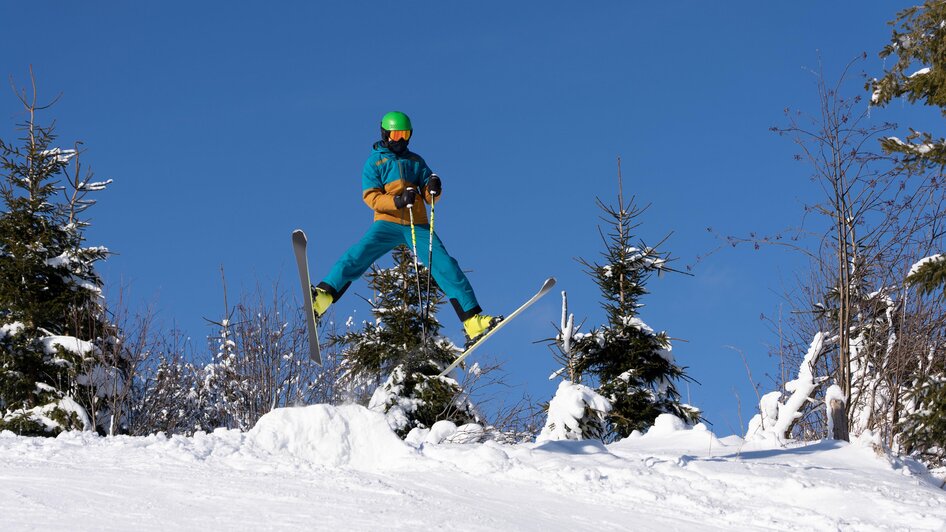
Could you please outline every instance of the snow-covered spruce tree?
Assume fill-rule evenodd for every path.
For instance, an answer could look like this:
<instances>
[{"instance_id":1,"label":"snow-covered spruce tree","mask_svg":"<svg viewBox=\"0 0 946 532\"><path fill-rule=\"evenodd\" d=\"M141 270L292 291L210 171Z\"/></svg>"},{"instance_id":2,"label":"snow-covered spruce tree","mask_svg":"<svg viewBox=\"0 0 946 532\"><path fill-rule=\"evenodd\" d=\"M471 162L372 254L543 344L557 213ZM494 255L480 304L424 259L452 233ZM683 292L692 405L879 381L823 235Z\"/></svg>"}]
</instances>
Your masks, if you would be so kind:
<instances>
[{"instance_id":1,"label":"snow-covered spruce tree","mask_svg":"<svg viewBox=\"0 0 946 532\"><path fill-rule=\"evenodd\" d=\"M119 356L116 367L103 365L102 350L112 351L120 332L106 318L101 297L101 283L93 266L108 255L105 248L84 246L84 232L89 224L79 215L95 201L86 198L87 194L103 189L109 182L90 183L91 173L81 174L78 151L55 148L54 127L38 125L34 114L43 108L36 103L35 83L32 100L19 96L30 118L18 128L24 133L18 145L0 140L0 198L4 207L0 215L0 406L0 427L20 434L53 435L63 430L96 428L104 432L113 432L116 413L103 412L99 398L122 387L114 381L124 379L123 359Z\"/></svg>"},{"instance_id":2,"label":"snow-covered spruce tree","mask_svg":"<svg viewBox=\"0 0 946 532\"><path fill-rule=\"evenodd\" d=\"M883 107L895 99L904 97L911 103L920 102L924 105L936 108L946 117L946 27L943 23L946 18L946 4L940 0L927 0L921 5L908 8L898 13L892 24L894 28L890 42L880 53L880 57L886 59L895 56L896 60L880 79L874 79L869 82L867 88L872 91L872 104ZM941 177L946 160L946 139L933 137L931 133L911 129L905 140L890 136L880 140L886 152L901 154L905 166L916 172L928 169ZM928 292L941 289L946 297L946 260L931 260L911 275L911 282Z\"/></svg>"},{"instance_id":3,"label":"snow-covered spruce tree","mask_svg":"<svg viewBox=\"0 0 946 532\"><path fill-rule=\"evenodd\" d=\"M940 368L937 372L920 383L910 396L911 402L917 406L911 414L906 416L901 426L903 452L917 456L931 467L946 467L946 376L946 368Z\"/></svg>"},{"instance_id":4,"label":"snow-covered spruce tree","mask_svg":"<svg viewBox=\"0 0 946 532\"><path fill-rule=\"evenodd\" d=\"M364 323L361 330L353 330L330 339L330 344L339 346L342 354L343 379L348 385L363 391L355 390L353 395L367 401L369 408L386 414L389 424L402 437L415 428L430 428L436 421L447 420L459 425L478 421L475 409L455 379L435 376L459 354L457 347L446 338L439 336L441 326L436 316L444 296L435 282L431 283L431 309L426 324L426 346L424 340L424 311L419 302L413 257L409 248L401 245L392 252L394 263L390 268L373 267L366 276L375 296L370 302L376 321ZM421 279L426 277L426 267L420 266ZM426 292L426 285L420 288Z\"/></svg>"},{"instance_id":5,"label":"snow-covered spruce tree","mask_svg":"<svg viewBox=\"0 0 946 532\"><path fill-rule=\"evenodd\" d=\"M904 386L906 389L895 428L902 451L917 457L929 466L936 467L946 466L946 298L930 296L929 290L920 288L916 293L919 311L935 318L919 320L925 327L920 330L899 330L900 337L910 342L911 362ZM925 259L915 264L911 272L923 267L930 261Z\"/></svg>"},{"instance_id":6,"label":"snow-covered spruce tree","mask_svg":"<svg viewBox=\"0 0 946 532\"><path fill-rule=\"evenodd\" d=\"M596 202L605 214L603 218L610 228L607 234L602 233L604 247L602 264L581 260L598 285L607 319L607 323L583 335L574 335L569 348L574 354L571 371L583 382L597 384L596 392L607 399L612 407L607 415L608 431L606 441L629 436L634 431L649 428L659 414L669 413L692 423L700 420L700 411L695 407L682 403L675 382L687 378L683 368L675 364L671 351L671 341L666 332L657 333L640 319L641 298L648 293L645 286L653 274L668 271L667 258L655 248L647 245L635 237L634 232L639 226L637 219L643 211L636 206L633 198L626 204L619 187L618 208Z\"/></svg>"}]
</instances>

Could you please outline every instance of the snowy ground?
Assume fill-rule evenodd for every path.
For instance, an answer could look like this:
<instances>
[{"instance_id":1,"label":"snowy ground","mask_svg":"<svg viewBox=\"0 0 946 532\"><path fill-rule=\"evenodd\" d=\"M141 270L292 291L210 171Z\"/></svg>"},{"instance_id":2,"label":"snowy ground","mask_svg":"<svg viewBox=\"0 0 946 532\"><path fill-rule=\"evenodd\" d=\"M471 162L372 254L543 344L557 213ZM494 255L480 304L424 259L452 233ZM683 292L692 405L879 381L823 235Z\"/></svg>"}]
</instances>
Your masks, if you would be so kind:
<instances>
[{"instance_id":1,"label":"snowy ground","mask_svg":"<svg viewBox=\"0 0 946 532\"><path fill-rule=\"evenodd\" d=\"M705 429L677 430L665 422L646 435L606 446L589 442L559 442L510 446L497 444L406 444L389 432L382 417L359 407L318 406L274 411L249 432L223 431L192 437L105 438L75 432L53 439L17 437L8 432L0 434L0 530L42 529L95 530L252 530L269 529L398 530L651 530L816 529L821 530L946 529L946 493L915 464L879 455L868 445L827 442L787 447L744 443L738 438L717 439Z\"/></svg>"}]
</instances>

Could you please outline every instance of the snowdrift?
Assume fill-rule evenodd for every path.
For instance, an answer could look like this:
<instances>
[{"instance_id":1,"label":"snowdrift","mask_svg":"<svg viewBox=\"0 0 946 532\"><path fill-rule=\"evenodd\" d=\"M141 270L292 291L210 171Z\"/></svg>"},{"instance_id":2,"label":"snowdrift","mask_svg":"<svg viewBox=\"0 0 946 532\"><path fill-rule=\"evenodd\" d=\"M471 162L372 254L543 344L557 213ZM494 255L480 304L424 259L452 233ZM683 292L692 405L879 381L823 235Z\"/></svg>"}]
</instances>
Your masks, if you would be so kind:
<instances>
[{"instance_id":1,"label":"snowdrift","mask_svg":"<svg viewBox=\"0 0 946 532\"><path fill-rule=\"evenodd\" d=\"M262 417L246 437L247 444L273 454L300 459L315 465L335 467L348 466L360 469L381 469L399 462L415 453L389 427L383 415L357 405L342 406L315 405L306 407L276 409Z\"/></svg>"},{"instance_id":2,"label":"snowdrift","mask_svg":"<svg viewBox=\"0 0 946 532\"><path fill-rule=\"evenodd\" d=\"M704 426L688 427L672 417L661 417L650 431L607 446L595 441L547 441L537 444L459 443L462 430L444 425L405 442L396 437L381 415L360 407L321 405L277 410L263 417L251 431L220 430L191 437L99 437L87 432L66 433L54 439L20 437L0 432L0 529L141 530L256 530L261 529L416 530L420 529L475 530L651 529L682 530L811 530L946 529L946 494L919 464L878 453L867 440L850 444L830 441L781 445L770 442L746 442L737 437L718 438Z\"/></svg>"}]
</instances>

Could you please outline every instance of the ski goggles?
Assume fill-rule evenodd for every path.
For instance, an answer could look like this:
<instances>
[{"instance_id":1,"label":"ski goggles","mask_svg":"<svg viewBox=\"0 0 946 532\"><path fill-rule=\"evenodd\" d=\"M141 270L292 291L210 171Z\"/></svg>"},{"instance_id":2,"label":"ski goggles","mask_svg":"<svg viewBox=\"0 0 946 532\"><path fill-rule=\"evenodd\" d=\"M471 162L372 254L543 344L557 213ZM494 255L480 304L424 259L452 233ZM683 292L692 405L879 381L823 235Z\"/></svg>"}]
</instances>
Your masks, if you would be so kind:
<instances>
[{"instance_id":1,"label":"ski goggles","mask_svg":"<svg viewBox=\"0 0 946 532\"><path fill-rule=\"evenodd\" d=\"M405 140L405 141L410 139L412 132L411 130L393 130L388 132L388 140L393 141Z\"/></svg>"}]
</instances>

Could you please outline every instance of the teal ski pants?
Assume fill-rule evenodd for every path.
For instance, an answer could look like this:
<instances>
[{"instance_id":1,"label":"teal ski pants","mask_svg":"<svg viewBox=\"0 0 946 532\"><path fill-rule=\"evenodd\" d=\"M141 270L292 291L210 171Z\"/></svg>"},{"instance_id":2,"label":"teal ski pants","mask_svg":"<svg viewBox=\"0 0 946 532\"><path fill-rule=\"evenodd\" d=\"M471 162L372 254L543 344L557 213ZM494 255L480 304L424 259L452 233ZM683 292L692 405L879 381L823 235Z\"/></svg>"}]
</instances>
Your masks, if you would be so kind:
<instances>
[{"instance_id":1,"label":"teal ski pants","mask_svg":"<svg viewBox=\"0 0 946 532\"><path fill-rule=\"evenodd\" d=\"M330 272L319 285L330 293L336 301L347 289L352 282L362 276L373 263L399 245L404 244L412 248L410 225L403 225L386 221L375 221L371 227L359 241L348 249L344 255L335 263ZM482 312L477 302L472 286L456 260L449 255L438 235L434 234L433 242L432 265L428 265L436 282L450 300L461 321ZM429 225L415 225L418 260L422 262L427 261L430 238Z\"/></svg>"}]
</instances>

